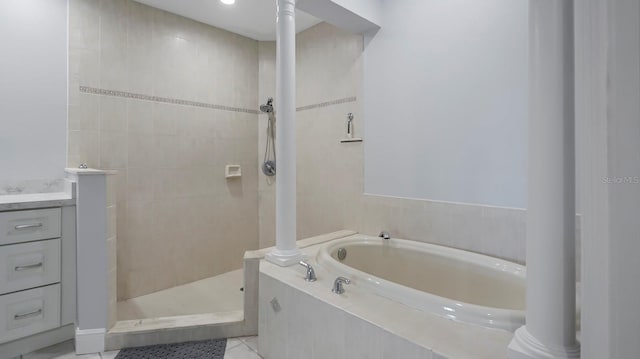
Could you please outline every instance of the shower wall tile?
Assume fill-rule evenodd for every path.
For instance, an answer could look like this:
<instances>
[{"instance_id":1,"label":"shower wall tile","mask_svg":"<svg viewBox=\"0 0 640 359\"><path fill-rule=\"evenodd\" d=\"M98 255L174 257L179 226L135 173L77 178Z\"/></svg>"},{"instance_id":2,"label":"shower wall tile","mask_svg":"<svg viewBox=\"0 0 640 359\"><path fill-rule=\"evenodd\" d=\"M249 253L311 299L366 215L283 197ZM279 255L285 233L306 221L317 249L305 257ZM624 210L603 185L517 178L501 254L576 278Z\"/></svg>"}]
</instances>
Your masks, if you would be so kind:
<instances>
[{"instance_id":1,"label":"shower wall tile","mask_svg":"<svg viewBox=\"0 0 640 359\"><path fill-rule=\"evenodd\" d=\"M107 237L107 267L108 271L107 275L109 292L108 290L108 325L109 329L115 323L116 319L117 287L117 247L118 209L116 199L116 184L114 174L111 174L106 177L107 219L108 230Z\"/></svg>"},{"instance_id":2,"label":"shower wall tile","mask_svg":"<svg viewBox=\"0 0 640 359\"><path fill-rule=\"evenodd\" d=\"M152 169L155 162L156 153L155 148L154 136L146 134L133 133L129 132L127 135L127 158L128 168L135 169Z\"/></svg>"},{"instance_id":3,"label":"shower wall tile","mask_svg":"<svg viewBox=\"0 0 640 359\"><path fill-rule=\"evenodd\" d=\"M259 208L258 206L259 229L259 248L265 248L270 247L275 245L275 177L269 177L265 176L259 167L258 172ZM258 93L259 103L264 104L268 98L275 98L275 65L276 49L275 42L269 41L264 42L259 42L258 66L259 70L259 84ZM260 168L263 162L267 136L267 130L268 116L262 112L258 117L258 132L256 133L258 140L257 156Z\"/></svg>"},{"instance_id":4,"label":"shower wall tile","mask_svg":"<svg viewBox=\"0 0 640 359\"><path fill-rule=\"evenodd\" d=\"M127 100L122 98L112 97L108 97L99 97L100 114L99 118L100 124L100 130L103 132L116 132L125 133L127 129ZM93 100L96 98L95 95Z\"/></svg>"},{"instance_id":5,"label":"shower wall tile","mask_svg":"<svg viewBox=\"0 0 640 359\"><path fill-rule=\"evenodd\" d=\"M69 50L69 84L70 96L69 101L70 105L76 105L80 103L78 98L79 94L78 88L81 80L83 85L98 87L100 86L100 49L90 49L79 47L75 47L71 42Z\"/></svg>"},{"instance_id":6,"label":"shower wall tile","mask_svg":"<svg viewBox=\"0 0 640 359\"><path fill-rule=\"evenodd\" d=\"M128 155L127 146L127 133L109 132L100 131L100 168L105 169L122 169L127 168L127 159Z\"/></svg>"},{"instance_id":7,"label":"shower wall tile","mask_svg":"<svg viewBox=\"0 0 640 359\"><path fill-rule=\"evenodd\" d=\"M153 192L153 188L148 185L149 169L129 168L127 172L126 195L128 202L135 203L141 202L144 203L151 203L154 199Z\"/></svg>"},{"instance_id":8,"label":"shower wall tile","mask_svg":"<svg viewBox=\"0 0 640 359\"><path fill-rule=\"evenodd\" d=\"M70 0L68 6L74 10L69 15L69 41L75 48L99 49L99 40L100 36L99 27L100 19L99 0Z\"/></svg>"},{"instance_id":9,"label":"shower wall tile","mask_svg":"<svg viewBox=\"0 0 640 359\"><path fill-rule=\"evenodd\" d=\"M258 248L257 126L258 82L258 42L129 0L70 0L69 147L68 165L75 166L85 161L91 167L119 170L113 180L117 222L117 299L122 300L240 268L244 251ZM225 180L224 169L226 164L241 164L244 175L239 179Z\"/></svg>"},{"instance_id":10,"label":"shower wall tile","mask_svg":"<svg viewBox=\"0 0 640 359\"><path fill-rule=\"evenodd\" d=\"M359 89L362 83L362 63L361 59L363 47L363 40L362 36L351 34L326 23L322 23L298 34L296 41L297 71L297 106L303 106L326 101L355 96L359 95Z\"/></svg>"},{"instance_id":11,"label":"shower wall tile","mask_svg":"<svg viewBox=\"0 0 640 359\"><path fill-rule=\"evenodd\" d=\"M95 115L99 109L100 103L99 98L80 93L79 97L80 101L78 104L69 106L69 130L100 130L100 117Z\"/></svg>"},{"instance_id":12,"label":"shower wall tile","mask_svg":"<svg viewBox=\"0 0 640 359\"><path fill-rule=\"evenodd\" d=\"M129 100L127 103L127 130L129 134L144 134L149 135L154 133L153 103L146 101Z\"/></svg>"},{"instance_id":13,"label":"shower wall tile","mask_svg":"<svg viewBox=\"0 0 640 359\"><path fill-rule=\"evenodd\" d=\"M297 237L301 238L346 228L356 228L355 223L356 212L362 191L362 144L342 144L338 141L344 137L347 112L360 113L358 98L362 75L361 66L362 37L345 32L327 24L323 23L297 34L297 106L299 110L296 115L297 159L297 176L298 212ZM275 181L258 172L260 236L260 247L264 248L273 245L275 238L274 212L275 208ZM259 47L259 100L263 103L270 97L275 97L275 42L260 42ZM266 141L267 115L260 115L258 130L258 159L262 162ZM335 104L334 100L350 97L348 102Z\"/></svg>"},{"instance_id":14,"label":"shower wall tile","mask_svg":"<svg viewBox=\"0 0 640 359\"><path fill-rule=\"evenodd\" d=\"M269 190L260 190L259 193L259 247L264 248L275 246L275 191Z\"/></svg>"},{"instance_id":15,"label":"shower wall tile","mask_svg":"<svg viewBox=\"0 0 640 359\"><path fill-rule=\"evenodd\" d=\"M81 156L81 160L76 164L70 164L70 167L76 167L81 163L85 163L91 168L99 168L100 162L100 131L79 131L79 156Z\"/></svg>"}]
</instances>

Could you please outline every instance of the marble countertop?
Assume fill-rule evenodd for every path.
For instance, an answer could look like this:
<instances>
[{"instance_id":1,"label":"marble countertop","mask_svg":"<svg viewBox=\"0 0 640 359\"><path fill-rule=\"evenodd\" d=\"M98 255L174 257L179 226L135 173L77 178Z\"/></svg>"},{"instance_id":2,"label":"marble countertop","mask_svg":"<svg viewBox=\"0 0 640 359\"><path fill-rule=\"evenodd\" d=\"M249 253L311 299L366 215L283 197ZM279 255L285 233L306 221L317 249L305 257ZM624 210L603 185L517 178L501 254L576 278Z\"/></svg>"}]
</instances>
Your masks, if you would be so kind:
<instances>
[{"instance_id":1,"label":"marble countertop","mask_svg":"<svg viewBox=\"0 0 640 359\"><path fill-rule=\"evenodd\" d=\"M64 192L55 192L53 193L34 193L26 194L4 195L0 195L0 211L29 209L49 207L64 206L75 205L75 200L70 193Z\"/></svg>"}]
</instances>

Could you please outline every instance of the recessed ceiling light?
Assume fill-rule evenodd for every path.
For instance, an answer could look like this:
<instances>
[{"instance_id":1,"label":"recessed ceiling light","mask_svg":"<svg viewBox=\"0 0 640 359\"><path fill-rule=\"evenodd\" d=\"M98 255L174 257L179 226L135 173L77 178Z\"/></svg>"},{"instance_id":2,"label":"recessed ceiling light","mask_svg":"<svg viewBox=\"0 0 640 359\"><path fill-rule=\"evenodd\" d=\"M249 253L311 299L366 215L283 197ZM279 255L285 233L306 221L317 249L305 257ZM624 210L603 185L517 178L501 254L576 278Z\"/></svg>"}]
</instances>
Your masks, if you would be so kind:
<instances>
[{"instance_id":1,"label":"recessed ceiling light","mask_svg":"<svg viewBox=\"0 0 640 359\"><path fill-rule=\"evenodd\" d=\"M223 4L230 5L234 4L235 2L235 0L220 0Z\"/></svg>"}]
</instances>

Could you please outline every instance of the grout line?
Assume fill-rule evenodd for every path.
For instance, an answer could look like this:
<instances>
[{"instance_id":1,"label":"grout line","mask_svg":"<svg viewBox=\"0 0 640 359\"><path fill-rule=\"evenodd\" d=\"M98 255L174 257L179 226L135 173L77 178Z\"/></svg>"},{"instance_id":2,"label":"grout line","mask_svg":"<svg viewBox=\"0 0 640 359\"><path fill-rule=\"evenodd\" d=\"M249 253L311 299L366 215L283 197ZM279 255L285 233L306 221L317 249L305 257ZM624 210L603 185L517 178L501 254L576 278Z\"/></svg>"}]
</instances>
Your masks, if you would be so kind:
<instances>
[{"instance_id":1,"label":"grout line","mask_svg":"<svg viewBox=\"0 0 640 359\"><path fill-rule=\"evenodd\" d=\"M242 340L240 341L251 351L259 355L257 349L253 349L245 340L249 338L258 338L256 337L251 336L249 337L242 337L246 339L240 339Z\"/></svg>"},{"instance_id":2,"label":"grout line","mask_svg":"<svg viewBox=\"0 0 640 359\"><path fill-rule=\"evenodd\" d=\"M244 344L243 341L237 338L227 338L227 348L226 346L225 352ZM231 339L236 339L238 341L235 345L231 346L228 345L229 344L229 340L233 340Z\"/></svg>"},{"instance_id":3,"label":"grout line","mask_svg":"<svg viewBox=\"0 0 640 359\"><path fill-rule=\"evenodd\" d=\"M241 340L240 339L240 343L230 348L226 348L225 352L225 356L231 350L244 346L249 352L254 354L255 358L257 358L262 359L262 358L257 351L253 349L248 345Z\"/></svg>"}]
</instances>

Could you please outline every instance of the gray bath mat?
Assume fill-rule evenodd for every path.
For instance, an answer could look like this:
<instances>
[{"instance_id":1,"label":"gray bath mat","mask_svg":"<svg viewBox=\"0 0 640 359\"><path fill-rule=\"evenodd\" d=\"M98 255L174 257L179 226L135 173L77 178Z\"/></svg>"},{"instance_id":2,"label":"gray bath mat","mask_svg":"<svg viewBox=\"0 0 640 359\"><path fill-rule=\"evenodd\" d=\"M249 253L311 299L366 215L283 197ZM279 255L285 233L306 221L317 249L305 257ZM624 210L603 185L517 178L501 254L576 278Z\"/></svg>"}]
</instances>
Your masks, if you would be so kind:
<instances>
[{"instance_id":1,"label":"gray bath mat","mask_svg":"<svg viewBox=\"0 0 640 359\"><path fill-rule=\"evenodd\" d=\"M142 347L122 349L114 359L223 359L226 347L227 339L219 339L217 340L212 340L171 344L158 345Z\"/></svg>"}]
</instances>

